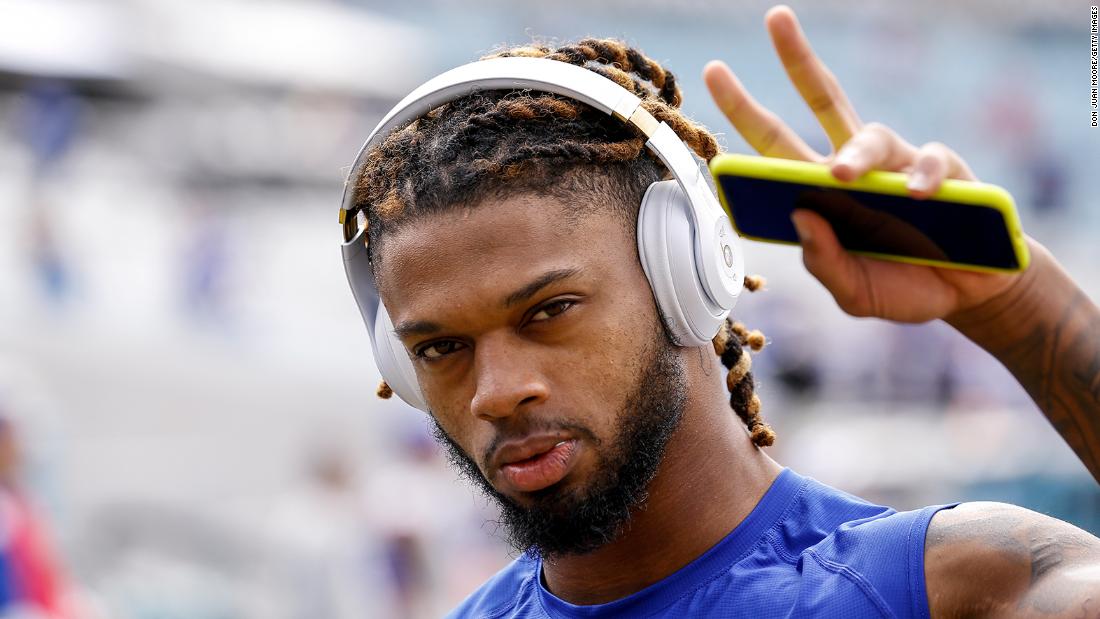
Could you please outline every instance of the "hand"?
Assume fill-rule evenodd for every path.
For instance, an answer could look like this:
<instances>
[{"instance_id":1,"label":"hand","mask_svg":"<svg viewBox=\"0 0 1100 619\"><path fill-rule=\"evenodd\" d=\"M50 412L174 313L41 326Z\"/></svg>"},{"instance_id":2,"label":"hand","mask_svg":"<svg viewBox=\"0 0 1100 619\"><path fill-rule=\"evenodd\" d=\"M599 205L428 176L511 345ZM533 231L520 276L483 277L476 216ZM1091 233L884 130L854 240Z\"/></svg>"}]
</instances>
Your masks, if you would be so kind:
<instances>
[{"instance_id":1,"label":"hand","mask_svg":"<svg viewBox=\"0 0 1100 619\"><path fill-rule=\"evenodd\" d=\"M704 68L704 78L715 102L744 139L761 155L825 163L839 181L852 181L873 168L909 173L908 186L911 196L923 200L934 193L945 178L977 180L967 165L951 148L934 141L917 148L880 123L863 124L835 77L812 50L791 8L781 5L768 10L764 20L776 50L791 81L819 120L835 151L827 156L817 153L774 114L755 101L724 62L712 61ZM1020 279L1020 274L989 274L899 263L850 254L841 247L829 223L817 214L800 208L791 217L801 239L804 265L828 289L843 310L855 316L873 316L903 322L923 322L970 309L1005 292ZM1029 248L1036 259L1046 252L1029 238Z\"/></svg>"}]
</instances>

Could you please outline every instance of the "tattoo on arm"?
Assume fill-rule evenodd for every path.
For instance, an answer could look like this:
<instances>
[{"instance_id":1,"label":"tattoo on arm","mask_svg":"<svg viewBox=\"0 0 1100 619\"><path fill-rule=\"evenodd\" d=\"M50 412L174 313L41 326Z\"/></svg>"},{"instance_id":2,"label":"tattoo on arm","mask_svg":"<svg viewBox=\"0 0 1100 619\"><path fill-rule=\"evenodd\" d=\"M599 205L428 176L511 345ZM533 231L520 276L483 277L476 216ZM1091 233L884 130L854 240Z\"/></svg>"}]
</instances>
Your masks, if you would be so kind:
<instances>
[{"instance_id":1,"label":"tattoo on arm","mask_svg":"<svg viewBox=\"0 0 1100 619\"><path fill-rule=\"evenodd\" d=\"M1031 269L1006 293L964 313L948 318L948 322L1000 360L1013 374L1096 479L1100 482L1100 309L1053 259L1044 254L1045 258L1038 256Z\"/></svg>"},{"instance_id":2,"label":"tattoo on arm","mask_svg":"<svg viewBox=\"0 0 1100 619\"><path fill-rule=\"evenodd\" d=\"M1088 297L1079 290L1053 322L1041 320L1006 350L1002 360L1017 377L1057 430L1062 435L1093 474L1100 480L1100 313Z\"/></svg>"},{"instance_id":3,"label":"tattoo on arm","mask_svg":"<svg viewBox=\"0 0 1100 619\"><path fill-rule=\"evenodd\" d=\"M1062 578L1064 572L1075 567L1074 559L1092 554L1094 565L1100 560L1097 550L1098 546L1094 537L1090 545L1088 536L1082 532L1051 531L1038 526L1031 526L1025 530L1028 537L1031 576L1029 592L1020 602L1019 607L1032 609L1038 612L1049 614L1062 613L1075 605L1080 609L1086 609L1093 602L1092 595L1086 595L1087 589ZM1100 587L1100 580L1092 582L1093 589Z\"/></svg>"},{"instance_id":4,"label":"tattoo on arm","mask_svg":"<svg viewBox=\"0 0 1100 619\"><path fill-rule=\"evenodd\" d=\"M972 503L937 513L928 530L925 547L928 593L933 616L962 617L1100 617L1100 540L1067 523L1014 506L991 503Z\"/></svg>"}]
</instances>

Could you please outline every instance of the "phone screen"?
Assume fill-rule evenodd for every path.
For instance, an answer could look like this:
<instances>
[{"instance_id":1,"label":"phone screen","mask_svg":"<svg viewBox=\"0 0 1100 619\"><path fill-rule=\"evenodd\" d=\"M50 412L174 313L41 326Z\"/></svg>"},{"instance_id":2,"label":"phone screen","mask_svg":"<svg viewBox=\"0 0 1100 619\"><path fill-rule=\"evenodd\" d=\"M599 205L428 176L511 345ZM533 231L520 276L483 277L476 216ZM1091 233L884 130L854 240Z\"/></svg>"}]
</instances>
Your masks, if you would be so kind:
<instances>
[{"instance_id":1,"label":"phone screen","mask_svg":"<svg viewBox=\"0 0 1100 619\"><path fill-rule=\"evenodd\" d=\"M860 191L720 174L718 178L737 227L742 235L798 243L798 237L789 216L795 208L804 208L818 213L830 222L841 244L847 249L1007 269L1018 269L1019 264L1004 217L996 208Z\"/></svg>"}]
</instances>

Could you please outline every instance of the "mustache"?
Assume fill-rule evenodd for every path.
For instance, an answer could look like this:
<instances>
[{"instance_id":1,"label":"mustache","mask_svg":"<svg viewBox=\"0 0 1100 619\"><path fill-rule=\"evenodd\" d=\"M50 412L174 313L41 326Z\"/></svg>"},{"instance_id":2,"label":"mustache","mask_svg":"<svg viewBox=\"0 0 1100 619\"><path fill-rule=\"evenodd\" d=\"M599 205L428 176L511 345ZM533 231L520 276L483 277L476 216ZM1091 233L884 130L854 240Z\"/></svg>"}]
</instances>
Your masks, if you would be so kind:
<instances>
[{"instance_id":1,"label":"mustache","mask_svg":"<svg viewBox=\"0 0 1100 619\"><path fill-rule=\"evenodd\" d=\"M481 469L485 469L490 461L492 456L503 443L507 441L519 439L532 434L542 432L550 433L557 432L564 432L579 438L584 438L595 445L599 445L601 441L591 429L579 423L570 421L531 420L497 433L482 452L481 457Z\"/></svg>"}]
</instances>

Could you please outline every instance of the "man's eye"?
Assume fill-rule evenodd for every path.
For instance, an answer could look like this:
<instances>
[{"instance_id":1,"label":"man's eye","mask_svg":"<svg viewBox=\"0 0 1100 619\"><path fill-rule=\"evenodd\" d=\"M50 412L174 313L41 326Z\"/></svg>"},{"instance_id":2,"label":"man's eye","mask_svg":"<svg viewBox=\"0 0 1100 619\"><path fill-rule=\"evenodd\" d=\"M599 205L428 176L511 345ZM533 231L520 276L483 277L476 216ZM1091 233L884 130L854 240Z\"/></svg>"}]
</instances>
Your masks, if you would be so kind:
<instances>
[{"instance_id":1,"label":"man's eye","mask_svg":"<svg viewBox=\"0 0 1100 619\"><path fill-rule=\"evenodd\" d=\"M419 349L415 353L416 356L430 361L439 359L446 355L461 349L462 345L460 342L452 341L442 341L427 345Z\"/></svg>"},{"instance_id":2,"label":"man's eye","mask_svg":"<svg viewBox=\"0 0 1100 619\"><path fill-rule=\"evenodd\" d=\"M546 304L539 309L536 313L532 315L530 321L535 322L547 320L562 313L570 308L576 302L569 300L561 300Z\"/></svg>"}]
</instances>

